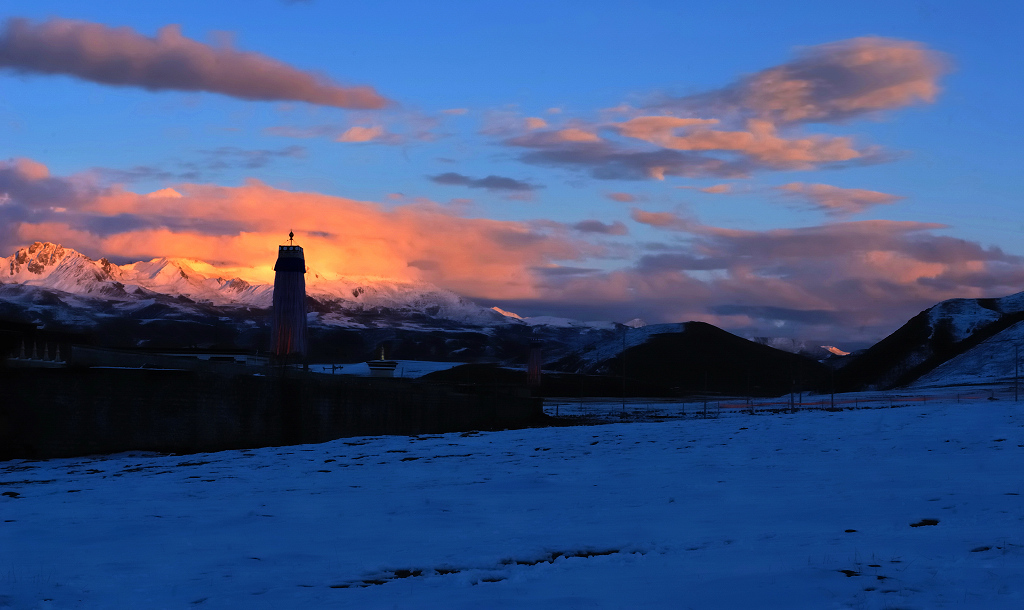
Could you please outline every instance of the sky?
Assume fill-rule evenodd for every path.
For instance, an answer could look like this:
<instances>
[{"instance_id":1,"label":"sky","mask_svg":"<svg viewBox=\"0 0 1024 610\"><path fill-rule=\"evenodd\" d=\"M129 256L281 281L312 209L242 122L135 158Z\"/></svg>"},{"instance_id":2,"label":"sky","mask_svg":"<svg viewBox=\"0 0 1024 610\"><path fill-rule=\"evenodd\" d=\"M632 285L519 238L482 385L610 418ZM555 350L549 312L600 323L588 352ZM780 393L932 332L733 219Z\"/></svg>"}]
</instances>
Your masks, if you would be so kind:
<instances>
[{"instance_id":1,"label":"sky","mask_svg":"<svg viewBox=\"0 0 1024 610\"><path fill-rule=\"evenodd\" d=\"M293 229L311 267L326 275L374 276L431 282L479 302L522 314L657 323L703 320L744 336L778 336L852 343L877 341L923 309L947 298L1004 296L1024 289L1021 149L1024 45L1018 31L1024 8L1017 2L900 1L844 3L780 2L341 2L262 0L92 3L8 0L0 8L0 254L37 241L56 241L92 257L125 262L164 256L203 259L257 281L270 279L277 246Z\"/></svg>"}]
</instances>

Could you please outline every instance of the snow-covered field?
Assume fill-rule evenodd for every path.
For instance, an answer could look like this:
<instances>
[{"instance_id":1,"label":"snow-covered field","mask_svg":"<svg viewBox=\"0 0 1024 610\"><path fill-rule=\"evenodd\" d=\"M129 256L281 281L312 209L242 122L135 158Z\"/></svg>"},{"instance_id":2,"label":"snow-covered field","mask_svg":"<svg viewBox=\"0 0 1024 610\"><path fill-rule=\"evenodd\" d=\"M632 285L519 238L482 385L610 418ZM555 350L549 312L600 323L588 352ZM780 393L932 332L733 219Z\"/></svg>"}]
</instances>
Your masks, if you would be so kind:
<instances>
[{"instance_id":1,"label":"snow-covered field","mask_svg":"<svg viewBox=\"0 0 1024 610\"><path fill-rule=\"evenodd\" d=\"M728 417L426 436L343 439L325 444L182 456L132 455L0 463L0 607L43 608L1022 608L1024 598L1024 404L1005 400L931 401L906 407L788 414L732 412Z\"/></svg>"},{"instance_id":2,"label":"snow-covered field","mask_svg":"<svg viewBox=\"0 0 1024 610\"><path fill-rule=\"evenodd\" d=\"M398 364L394 372L394 377L405 378L418 378L430 373L449 369L465 364L461 362L443 362L408 360L397 360ZM337 365L323 364L313 364L309 365L310 370L322 373L361 376L370 376L371 372L366 362L356 362Z\"/></svg>"}]
</instances>

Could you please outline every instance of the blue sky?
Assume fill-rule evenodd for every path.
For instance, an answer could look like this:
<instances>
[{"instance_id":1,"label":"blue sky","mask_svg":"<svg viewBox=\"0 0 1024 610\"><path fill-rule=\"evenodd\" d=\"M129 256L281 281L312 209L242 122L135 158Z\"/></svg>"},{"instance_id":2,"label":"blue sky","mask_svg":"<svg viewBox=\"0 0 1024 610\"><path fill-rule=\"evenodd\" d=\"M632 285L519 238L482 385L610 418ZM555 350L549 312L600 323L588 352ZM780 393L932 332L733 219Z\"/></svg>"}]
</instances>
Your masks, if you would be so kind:
<instances>
[{"instance_id":1,"label":"blue sky","mask_svg":"<svg viewBox=\"0 0 1024 610\"><path fill-rule=\"evenodd\" d=\"M61 241L94 257L215 256L234 269L259 256L254 244L294 227L319 267L329 273L385 275L429 281L522 314L664 321L705 320L736 332L857 341L876 340L924 307L946 297L1000 296L1019 290L1024 277L1020 134L1024 48L1017 31L1024 9L1012 2L746 3L613 2L417 3L256 2L84 3L8 0L0 13L0 138L1 245L6 252L35 240ZM191 42L193 57L221 58L225 71L187 75L200 64L184 62L170 78L156 64L179 59L171 44L157 45L158 30L173 25ZM260 72L272 63L284 78L311 78L331 91L310 99ZM352 85L369 87L382 109L336 102ZM231 49L260 55L261 67L247 72L223 60ZM111 60L151 63L112 85ZM275 198L289 203L274 213L252 202ZM141 195L174 188L175 202ZM62 52L73 38L79 50Z\"/></svg>"}]
</instances>

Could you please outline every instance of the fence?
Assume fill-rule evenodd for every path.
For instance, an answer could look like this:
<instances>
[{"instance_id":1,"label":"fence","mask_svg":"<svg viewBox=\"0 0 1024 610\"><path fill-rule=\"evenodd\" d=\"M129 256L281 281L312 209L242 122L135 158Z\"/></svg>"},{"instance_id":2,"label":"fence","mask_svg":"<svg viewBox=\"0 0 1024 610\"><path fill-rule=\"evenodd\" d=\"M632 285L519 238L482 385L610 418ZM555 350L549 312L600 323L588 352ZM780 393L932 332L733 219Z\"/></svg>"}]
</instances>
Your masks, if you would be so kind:
<instances>
[{"instance_id":1,"label":"fence","mask_svg":"<svg viewBox=\"0 0 1024 610\"><path fill-rule=\"evenodd\" d=\"M793 394L771 399L749 399L741 397L692 397L686 400L649 398L613 398L545 399L544 410L547 415L562 417L605 420L609 418L651 420L690 417L718 417L724 414L780 413L817 410L872 409L944 403L977 403L981 401L1003 400L1014 401L1021 397L1012 383L983 386L966 386L962 388L937 388L932 391L864 392L830 395L809 395Z\"/></svg>"}]
</instances>

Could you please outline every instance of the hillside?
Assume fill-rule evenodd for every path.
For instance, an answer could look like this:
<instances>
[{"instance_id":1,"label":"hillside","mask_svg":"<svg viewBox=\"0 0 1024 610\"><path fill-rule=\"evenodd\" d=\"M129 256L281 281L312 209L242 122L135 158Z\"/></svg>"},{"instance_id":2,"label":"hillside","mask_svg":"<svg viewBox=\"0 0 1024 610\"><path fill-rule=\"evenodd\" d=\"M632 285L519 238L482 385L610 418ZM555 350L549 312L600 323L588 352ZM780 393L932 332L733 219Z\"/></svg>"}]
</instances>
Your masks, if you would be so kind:
<instances>
[{"instance_id":1,"label":"hillside","mask_svg":"<svg viewBox=\"0 0 1024 610\"><path fill-rule=\"evenodd\" d=\"M836 373L837 387L844 390L881 389L908 385L927 375L940 366L973 350L987 341L1024 320L1024 292L997 299L955 299L944 301L920 313L883 340L861 353Z\"/></svg>"}]
</instances>

